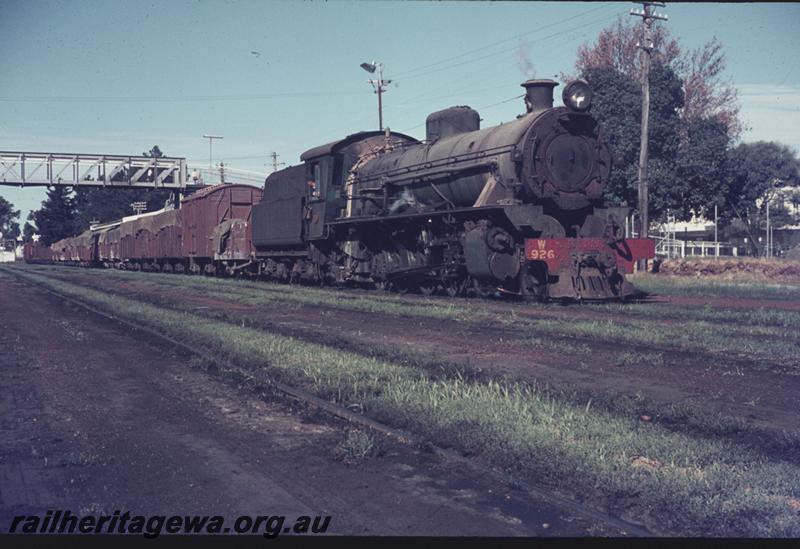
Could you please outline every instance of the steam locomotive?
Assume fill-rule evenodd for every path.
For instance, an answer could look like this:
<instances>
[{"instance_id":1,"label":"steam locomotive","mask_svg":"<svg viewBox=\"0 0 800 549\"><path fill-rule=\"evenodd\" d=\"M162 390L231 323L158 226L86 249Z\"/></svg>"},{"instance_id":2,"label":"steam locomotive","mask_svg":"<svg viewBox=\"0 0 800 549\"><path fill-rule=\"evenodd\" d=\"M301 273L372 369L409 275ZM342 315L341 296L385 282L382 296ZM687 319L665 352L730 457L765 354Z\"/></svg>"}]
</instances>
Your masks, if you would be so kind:
<instances>
[{"instance_id":1,"label":"steam locomotive","mask_svg":"<svg viewBox=\"0 0 800 549\"><path fill-rule=\"evenodd\" d=\"M634 287L623 278L637 260L654 256L654 243L649 239L625 239L622 224L628 209L602 207L602 194L611 170L612 157L595 118L589 114L593 94L586 81L572 81L563 89L563 107L553 107L553 90L558 84L551 80L524 81L526 113L511 122L480 130L480 114L468 107L452 107L427 116L425 144L396 132L363 132L308 150L301 156L302 164L278 171L267 177L262 202L253 206L252 237L260 274L286 280L373 285L398 291L445 292L452 296L468 294L486 295L499 293L544 298L605 299L630 295Z\"/></svg>"},{"instance_id":2,"label":"steam locomotive","mask_svg":"<svg viewBox=\"0 0 800 549\"><path fill-rule=\"evenodd\" d=\"M593 91L580 79L564 86L563 107L553 107L553 90L558 84L551 80L524 81L526 113L507 123L481 129L479 113L466 106L448 108L427 116L425 143L403 134L389 131L360 132L302 153L302 163L270 174L263 189L241 185L219 185L186 197L178 210L146 213L90 229L81 235L55 243L48 249L26 248L26 259L148 270L255 276L291 282L352 285L452 295L511 295L542 300L549 298L598 299L623 298L633 293L633 286L624 277L639 259L655 257L652 239L626 239L622 225L628 209L603 207L602 194L612 166L612 155L590 110Z\"/></svg>"}]
</instances>

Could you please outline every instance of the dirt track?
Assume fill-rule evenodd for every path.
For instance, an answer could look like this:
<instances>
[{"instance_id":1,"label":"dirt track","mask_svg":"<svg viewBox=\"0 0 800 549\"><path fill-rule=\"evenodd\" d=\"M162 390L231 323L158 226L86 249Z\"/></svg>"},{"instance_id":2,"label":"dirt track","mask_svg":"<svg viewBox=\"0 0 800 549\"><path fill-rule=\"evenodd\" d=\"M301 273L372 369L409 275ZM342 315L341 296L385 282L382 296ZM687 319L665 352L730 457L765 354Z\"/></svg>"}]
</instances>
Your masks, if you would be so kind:
<instances>
[{"instance_id":1,"label":"dirt track","mask_svg":"<svg viewBox=\"0 0 800 549\"><path fill-rule=\"evenodd\" d=\"M468 471L457 470L434 455L385 439L383 455L351 467L334 458L334 451L348 425L281 400L267 400L189 366L186 359L163 346L0 273L0 365L2 369L0 439L0 523L4 532L13 516L60 508L82 513L109 514L118 509L144 514L295 515L332 515L331 533L403 535L616 535L620 532L581 518ZM281 322L310 321L287 313ZM352 324L359 319L344 316L340 320Z\"/></svg>"},{"instance_id":2,"label":"dirt track","mask_svg":"<svg viewBox=\"0 0 800 549\"><path fill-rule=\"evenodd\" d=\"M591 354L578 355L565 353L556 348L540 347L522 342L512 326L476 326L452 320L410 318L321 306L288 307L279 302L253 305L207 296L201 291L188 288L161 288L135 282L92 277L77 269L63 269L52 275L73 282L124 294L155 303L178 302L196 307L224 311L236 319L242 318L272 331L347 348L354 341L369 339L375 346L433 354L440 360L463 364L481 376L506 377L586 390L645 395L657 403L699 405L709 412L734 417L765 431L797 429L800 424L800 410L796 405L800 387L800 377L780 367L766 367L749 359L733 356L704 356L668 349L654 349L664 354L664 365L657 367L635 364L620 364L616 359L620 350L635 347L604 343L600 340L563 338L565 342L589 345ZM513 306L483 301L461 299L457 305L495 312L499 319L513 310L515 314L534 318L573 319L614 319L622 316L579 307L545 308ZM726 301L734 309L754 300L730 300ZM680 325L681 319L664 319L654 323ZM687 306L703 306L703 299L687 300ZM655 348L643 346L634 350L648 352ZM415 296L406 296L410 303L420 302ZM657 408L647 413L659 414Z\"/></svg>"}]
</instances>

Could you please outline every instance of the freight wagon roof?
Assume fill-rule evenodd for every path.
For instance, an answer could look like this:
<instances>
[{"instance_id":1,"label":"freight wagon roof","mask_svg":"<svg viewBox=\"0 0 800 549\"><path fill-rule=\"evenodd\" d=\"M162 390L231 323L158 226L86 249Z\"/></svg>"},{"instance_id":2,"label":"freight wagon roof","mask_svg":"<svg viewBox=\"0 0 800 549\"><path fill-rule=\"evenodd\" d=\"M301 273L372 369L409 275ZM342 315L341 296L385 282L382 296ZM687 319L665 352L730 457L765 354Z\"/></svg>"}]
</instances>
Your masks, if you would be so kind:
<instances>
[{"instance_id":1,"label":"freight wagon roof","mask_svg":"<svg viewBox=\"0 0 800 549\"><path fill-rule=\"evenodd\" d=\"M116 220L114 221L97 224L90 226L90 230L95 232L99 231L110 230L115 228L119 226L122 222L122 220Z\"/></svg>"},{"instance_id":2,"label":"freight wagon roof","mask_svg":"<svg viewBox=\"0 0 800 549\"><path fill-rule=\"evenodd\" d=\"M188 196L183 198L181 202L183 203L202 198L224 189L235 188L242 188L253 189L261 191L261 187L257 187L252 185L242 184L229 184L220 184L202 188Z\"/></svg>"},{"instance_id":3,"label":"freight wagon roof","mask_svg":"<svg viewBox=\"0 0 800 549\"><path fill-rule=\"evenodd\" d=\"M172 209L164 208L150 212L147 212L139 214L128 216L123 217L118 223L124 223L161 214L167 211L171 211Z\"/></svg>"},{"instance_id":4,"label":"freight wagon roof","mask_svg":"<svg viewBox=\"0 0 800 549\"><path fill-rule=\"evenodd\" d=\"M300 157L301 161L305 161L314 158L331 154L334 150L353 142L366 138L378 135L383 135L383 131L364 131L349 135L347 137L322 145L315 147L304 152ZM397 132L391 132L391 136L408 139L419 144L418 140L410 136Z\"/></svg>"}]
</instances>

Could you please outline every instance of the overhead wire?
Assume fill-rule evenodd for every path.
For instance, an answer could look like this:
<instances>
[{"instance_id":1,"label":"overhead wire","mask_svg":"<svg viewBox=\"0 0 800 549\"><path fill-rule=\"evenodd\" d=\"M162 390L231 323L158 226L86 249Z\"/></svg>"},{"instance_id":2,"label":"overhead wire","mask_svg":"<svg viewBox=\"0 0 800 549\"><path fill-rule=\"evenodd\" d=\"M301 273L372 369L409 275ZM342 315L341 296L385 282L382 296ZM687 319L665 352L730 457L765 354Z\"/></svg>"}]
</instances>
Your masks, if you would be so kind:
<instances>
[{"instance_id":1,"label":"overhead wire","mask_svg":"<svg viewBox=\"0 0 800 549\"><path fill-rule=\"evenodd\" d=\"M311 91L281 92L258 94L197 95L171 96L77 96L73 97L57 96L0 96L0 102L36 103L41 102L67 103L78 102L185 102L254 100L279 98L284 99L291 98L365 95L369 90L357 91ZM431 71L425 70L513 41L526 36L532 35L607 8L607 5L602 5L565 19L489 44L425 65L397 73L393 78L413 79L443 70L447 70L500 55L511 50L507 48L481 56L472 58ZM566 33L581 29L597 23L597 19L582 25L561 31L543 38L545 40Z\"/></svg>"},{"instance_id":2,"label":"overhead wire","mask_svg":"<svg viewBox=\"0 0 800 549\"><path fill-rule=\"evenodd\" d=\"M523 98L526 94L522 94L494 103L476 108L477 111L483 111L490 108L516 100ZM407 132L425 125L427 123L423 122L423 123L417 125L400 131L403 133Z\"/></svg>"},{"instance_id":3,"label":"overhead wire","mask_svg":"<svg viewBox=\"0 0 800 549\"><path fill-rule=\"evenodd\" d=\"M515 48L507 48L502 50L457 63L449 65L445 67L404 77L405 80L413 79L442 71L450 70L454 68L507 53ZM570 29L560 31L544 37L540 40L547 40L552 38L556 38L568 32L571 32L595 25L617 17L616 13L615 15L602 19L592 21Z\"/></svg>"},{"instance_id":4,"label":"overhead wire","mask_svg":"<svg viewBox=\"0 0 800 549\"><path fill-rule=\"evenodd\" d=\"M590 23L567 29L558 32L547 36L541 39L542 40L558 37L562 38L578 30L580 30L590 25L597 24L602 24L617 17L617 13L608 17L596 20ZM472 62L481 60L508 52L508 48L482 57L460 63L456 66L464 65ZM417 95L403 101L404 104L412 103L419 99L427 99L432 90L428 88L424 94ZM452 86L452 81L449 81L446 85L433 88L433 91ZM484 71L480 71L481 78L484 79L488 74ZM474 75L471 74L466 76L469 78ZM430 74L437 71L433 71L425 74Z\"/></svg>"},{"instance_id":5,"label":"overhead wire","mask_svg":"<svg viewBox=\"0 0 800 549\"><path fill-rule=\"evenodd\" d=\"M264 94L205 95L188 96L106 96L92 97L88 96L66 97L53 96L49 97L0 97L0 102L137 102L174 102L248 100L282 98L319 97L353 95L364 95L369 92L365 90L358 91L331 91L309 92L280 92Z\"/></svg>"},{"instance_id":6,"label":"overhead wire","mask_svg":"<svg viewBox=\"0 0 800 549\"><path fill-rule=\"evenodd\" d=\"M571 17L543 26L533 30L524 32L494 43L485 45L432 63L411 69L395 74L393 78L399 78L404 77L415 72L443 64L456 59L502 44L539 32L582 17L589 14L608 7L604 4Z\"/></svg>"}]
</instances>

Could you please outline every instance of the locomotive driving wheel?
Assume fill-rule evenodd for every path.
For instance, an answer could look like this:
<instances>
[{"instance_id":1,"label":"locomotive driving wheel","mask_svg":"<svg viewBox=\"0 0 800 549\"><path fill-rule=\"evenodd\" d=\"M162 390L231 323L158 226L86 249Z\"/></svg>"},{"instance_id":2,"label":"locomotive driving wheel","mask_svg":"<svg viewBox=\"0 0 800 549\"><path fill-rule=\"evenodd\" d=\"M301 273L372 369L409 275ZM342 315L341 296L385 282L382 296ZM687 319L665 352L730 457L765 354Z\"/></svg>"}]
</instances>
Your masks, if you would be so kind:
<instances>
[{"instance_id":1,"label":"locomotive driving wheel","mask_svg":"<svg viewBox=\"0 0 800 549\"><path fill-rule=\"evenodd\" d=\"M426 281L419 284L419 289L422 294L426 296L431 296L435 294L439 287L439 283L435 282Z\"/></svg>"},{"instance_id":2,"label":"locomotive driving wheel","mask_svg":"<svg viewBox=\"0 0 800 549\"><path fill-rule=\"evenodd\" d=\"M445 291L449 297L454 297L458 296L462 294L464 290L464 284L456 280L455 280L445 285Z\"/></svg>"}]
</instances>

